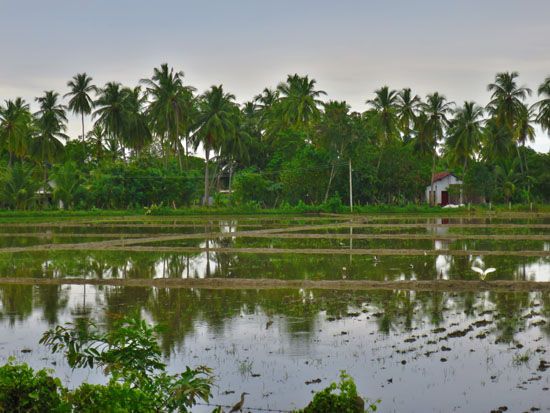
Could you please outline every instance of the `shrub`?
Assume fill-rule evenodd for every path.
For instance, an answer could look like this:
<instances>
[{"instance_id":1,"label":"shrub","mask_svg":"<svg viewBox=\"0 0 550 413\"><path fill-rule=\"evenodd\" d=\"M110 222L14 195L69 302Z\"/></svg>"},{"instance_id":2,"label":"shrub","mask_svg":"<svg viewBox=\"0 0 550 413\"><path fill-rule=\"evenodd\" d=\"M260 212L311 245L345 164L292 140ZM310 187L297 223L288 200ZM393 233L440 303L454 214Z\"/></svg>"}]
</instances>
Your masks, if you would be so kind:
<instances>
[{"instance_id":1,"label":"shrub","mask_svg":"<svg viewBox=\"0 0 550 413\"><path fill-rule=\"evenodd\" d=\"M39 413L44 412L59 412L70 411L63 402L61 396L62 385L59 379L50 376L50 372L46 369L35 371L26 364L21 364L15 365L11 359L6 365L0 367L0 413L17 412Z\"/></svg>"},{"instance_id":2,"label":"shrub","mask_svg":"<svg viewBox=\"0 0 550 413\"><path fill-rule=\"evenodd\" d=\"M69 365L73 368L90 367L100 367L110 376L109 387L104 389L96 387L86 387L77 392L78 400L97 400L102 403L114 394L131 399L142 399L154 407L148 411L170 412L174 411L187 412L199 399L208 401L212 382L211 370L203 366L192 369L188 367L180 374L170 375L166 373L166 365L163 361L157 338L160 331L159 327L151 327L137 315L121 320L114 330L103 333L98 330L93 323L84 327L71 325L59 326L45 332L40 342L51 348L53 353L60 352L64 353Z\"/></svg>"},{"instance_id":3,"label":"shrub","mask_svg":"<svg viewBox=\"0 0 550 413\"><path fill-rule=\"evenodd\" d=\"M295 413L332 413L336 412L345 413L356 413L373 412L377 410L377 404L380 401L371 402L367 399L365 402L357 393L356 385L352 378L344 372L341 372L339 383L333 383L323 390L316 393L312 401L302 410ZM334 391L340 391L337 393Z\"/></svg>"},{"instance_id":4,"label":"shrub","mask_svg":"<svg viewBox=\"0 0 550 413\"><path fill-rule=\"evenodd\" d=\"M111 382L107 385L94 385L85 383L73 391L67 394L67 400L75 412L84 413L108 412L115 413L147 413L155 410L155 402L149 395L139 389L128 386L130 385Z\"/></svg>"}]
</instances>

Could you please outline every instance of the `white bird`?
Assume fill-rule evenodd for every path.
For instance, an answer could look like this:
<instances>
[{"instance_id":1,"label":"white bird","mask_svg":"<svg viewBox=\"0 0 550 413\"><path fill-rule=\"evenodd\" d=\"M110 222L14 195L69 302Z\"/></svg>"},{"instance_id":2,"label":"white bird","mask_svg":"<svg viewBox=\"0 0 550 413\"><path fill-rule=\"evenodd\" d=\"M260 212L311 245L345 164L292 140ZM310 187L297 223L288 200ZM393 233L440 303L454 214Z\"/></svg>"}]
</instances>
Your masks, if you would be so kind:
<instances>
[{"instance_id":1,"label":"white bird","mask_svg":"<svg viewBox=\"0 0 550 413\"><path fill-rule=\"evenodd\" d=\"M491 267L484 270L478 267L474 266L472 266L471 269L479 274L481 280L485 280L485 279L488 274L496 271L496 268Z\"/></svg>"},{"instance_id":2,"label":"white bird","mask_svg":"<svg viewBox=\"0 0 550 413\"><path fill-rule=\"evenodd\" d=\"M376 255L374 256L373 257L374 262L379 262L380 261L378 257Z\"/></svg>"}]
</instances>

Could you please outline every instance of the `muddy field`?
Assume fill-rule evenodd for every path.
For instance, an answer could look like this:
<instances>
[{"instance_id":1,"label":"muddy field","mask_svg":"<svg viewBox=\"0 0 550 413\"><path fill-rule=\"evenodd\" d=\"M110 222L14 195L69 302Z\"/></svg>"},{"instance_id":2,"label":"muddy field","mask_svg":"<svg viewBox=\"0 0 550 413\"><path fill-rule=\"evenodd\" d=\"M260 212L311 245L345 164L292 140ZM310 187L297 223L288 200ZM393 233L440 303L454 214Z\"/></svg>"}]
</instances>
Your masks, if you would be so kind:
<instances>
[{"instance_id":1,"label":"muddy field","mask_svg":"<svg viewBox=\"0 0 550 413\"><path fill-rule=\"evenodd\" d=\"M3 361L12 355L37 367L50 366L68 383L104 381L100 372L72 371L62 360L37 345L42 331L62 322L94 319L107 329L121 316L137 309L149 320L168 326L160 341L172 371L189 364L207 364L218 374L213 403L233 404L242 390L250 393L249 407L291 410L308 402L312 391L325 387L343 368L355 377L361 393L381 401L381 412L407 412L490 411L506 406L509 411L550 410L549 350L550 346L550 215L509 214L496 217L348 216L130 217L27 222L22 219L0 225L0 355ZM483 279L471 267L495 268ZM211 407L202 406L197 412L212 411Z\"/></svg>"}]
</instances>

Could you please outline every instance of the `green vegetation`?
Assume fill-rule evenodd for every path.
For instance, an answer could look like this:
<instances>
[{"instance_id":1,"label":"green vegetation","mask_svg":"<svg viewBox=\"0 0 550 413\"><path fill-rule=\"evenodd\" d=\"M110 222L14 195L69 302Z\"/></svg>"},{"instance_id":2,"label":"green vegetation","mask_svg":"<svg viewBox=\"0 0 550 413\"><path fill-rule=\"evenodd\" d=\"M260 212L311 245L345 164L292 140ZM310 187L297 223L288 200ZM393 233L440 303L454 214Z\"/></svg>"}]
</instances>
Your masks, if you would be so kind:
<instances>
[{"instance_id":1,"label":"green vegetation","mask_svg":"<svg viewBox=\"0 0 550 413\"><path fill-rule=\"evenodd\" d=\"M460 106L436 91L422 99L409 89L394 90L386 86L376 90L363 113L351 112L348 103L320 99L326 95L309 76L290 75L274 89L267 88L248 102L237 104L234 95L225 91L222 85L212 87L201 95L184 82L184 74L163 64L136 87L127 87L112 81L98 88L87 73L76 74L68 83L67 105L58 92L48 91L36 99L37 111L33 113L29 104L20 98L7 99L0 107L0 207L13 210L54 209L138 209L155 205L170 209L208 204L224 208L270 208L307 210L306 206L328 204L323 210L342 210L342 205L376 205L418 205L424 201L424 190L434 172L451 170L465 182L457 192L463 201L502 203L544 203L550 201L550 155L535 152L525 144L533 140L537 123L545 133L550 131L550 76L537 89L538 100L531 106L526 102L531 90L519 84L517 72L498 73L488 88L492 99L484 108L469 100ZM67 136L67 112L79 115L82 133L78 140ZM191 155L191 149L205 155L205 159ZM90 116L94 124L86 129Z\"/></svg>"},{"instance_id":2,"label":"green vegetation","mask_svg":"<svg viewBox=\"0 0 550 413\"><path fill-rule=\"evenodd\" d=\"M365 401L359 396L353 379L342 371L339 383L333 383L323 390L315 394L311 403L305 408L296 413L330 413L334 412L351 413L373 412L377 410L377 405L380 401L373 402L367 401L367 409L365 409Z\"/></svg>"},{"instance_id":3,"label":"green vegetation","mask_svg":"<svg viewBox=\"0 0 550 413\"><path fill-rule=\"evenodd\" d=\"M106 333L100 332L92 322L88 321L56 327L45 332L40 342L49 347L53 353L63 352L70 368L101 368L109 378L108 383L103 385L82 384L73 390L64 387L59 379L51 376L52 371L45 369L35 371L26 364L15 364L13 359L0 368L0 412L60 412L71 412L88 413L101 411L117 413L186 412L199 401L208 402L213 381L210 369L202 366L195 369L187 367L184 373L173 375L166 374L166 366L161 360L161 350L156 339L162 329L150 326L137 315L124 318ZM340 384L334 383L314 396L313 400L302 412L327 413L337 411L355 413L375 411L377 402L370 404L365 411L365 401L358 395L353 379L342 372ZM218 406L214 411L221 411Z\"/></svg>"}]
</instances>

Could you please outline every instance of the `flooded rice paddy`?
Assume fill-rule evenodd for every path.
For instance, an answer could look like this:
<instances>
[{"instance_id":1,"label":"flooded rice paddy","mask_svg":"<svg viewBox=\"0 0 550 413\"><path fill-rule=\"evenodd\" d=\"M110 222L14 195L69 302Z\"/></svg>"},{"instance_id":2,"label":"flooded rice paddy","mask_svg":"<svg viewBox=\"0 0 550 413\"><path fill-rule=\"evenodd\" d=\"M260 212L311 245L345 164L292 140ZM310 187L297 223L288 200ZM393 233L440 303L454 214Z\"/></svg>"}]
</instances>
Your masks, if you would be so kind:
<instances>
[{"instance_id":1,"label":"flooded rice paddy","mask_svg":"<svg viewBox=\"0 0 550 413\"><path fill-rule=\"evenodd\" d=\"M51 367L68 384L105 381L100 371L71 370L59 356L50 354L37 343L43 331L58 324L92 319L108 330L118 318L137 310L147 319L165 326L160 342L171 371L179 371L186 365L206 364L216 372L213 404L234 404L243 390L249 393L247 408L267 408L288 411L306 405L314 393L338 378L339 370L345 370L356 379L360 393L372 399L381 399L380 412L487 412L506 406L509 411L550 411L550 216L519 214L497 218L477 217L428 218L420 216L343 216L143 217L129 217L26 222L22 219L0 225L0 363L13 356L36 367ZM470 268L497 268L484 281ZM213 407L197 406L196 412L209 412Z\"/></svg>"}]
</instances>

